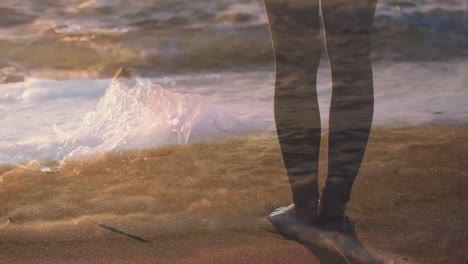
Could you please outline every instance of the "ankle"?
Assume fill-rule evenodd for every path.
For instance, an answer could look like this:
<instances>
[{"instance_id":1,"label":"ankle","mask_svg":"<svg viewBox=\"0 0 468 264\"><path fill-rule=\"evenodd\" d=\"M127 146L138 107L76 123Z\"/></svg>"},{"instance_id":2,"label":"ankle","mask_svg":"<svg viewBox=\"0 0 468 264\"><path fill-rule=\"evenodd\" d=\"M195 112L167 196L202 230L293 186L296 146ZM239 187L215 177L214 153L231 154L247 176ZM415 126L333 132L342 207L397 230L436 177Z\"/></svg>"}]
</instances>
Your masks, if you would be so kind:
<instances>
[{"instance_id":1,"label":"ankle","mask_svg":"<svg viewBox=\"0 0 468 264\"><path fill-rule=\"evenodd\" d=\"M318 216L318 224L319 228L326 231L342 233L348 233L349 231L352 227L348 217L346 216L340 216L328 217L326 218L322 216Z\"/></svg>"},{"instance_id":2,"label":"ankle","mask_svg":"<svg viewBox=\"0 0 468 264\"><path fill-rule=\"evenodd\" d=\"M340 220L345 218L345 213L347 205L349 199L340 195L335 191L328 189L328 190L324 187L321 194L319 201L318 208L318 214L321 219L328 220Z\"/></svg>"},{"instance_id":3,"label":"ankle","mask_svg":"<svg viewBox=\"0 0 468 264\"><path fill-rule=\"evenodd\" d=\"M317 206L308 206L306 207L295 207L294 209L296 217L302 221L308 224L316 225L318 222Z\"/></svg>"}]
</instances>

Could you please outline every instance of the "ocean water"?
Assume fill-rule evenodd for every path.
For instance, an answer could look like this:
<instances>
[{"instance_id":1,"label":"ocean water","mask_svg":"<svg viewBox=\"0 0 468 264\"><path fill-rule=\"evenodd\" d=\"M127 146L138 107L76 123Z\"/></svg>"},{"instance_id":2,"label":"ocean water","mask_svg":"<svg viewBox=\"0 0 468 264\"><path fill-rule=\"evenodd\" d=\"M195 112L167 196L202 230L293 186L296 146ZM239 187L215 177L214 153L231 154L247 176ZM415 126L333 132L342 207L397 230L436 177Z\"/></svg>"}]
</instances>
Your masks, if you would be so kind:
<instances>
[{"instance_id":1,"label":"ocean water","mask_svg":"<svg viewBox=\"0 0 468 264\"><path fill-rule=\"evenodd\" d=\"M21 1L5 0L0 2L0 81L20 80L29 75L68 79L71 72L76 77L91 77L108 78L122 65L136 69L143 75L154 76L197 71L210 71L227 68L243 68L255 66L267 66L273 64L270 36L262 0L201 0L197 1L179 0L164 1L158 0L118 1L96 0L68 0L60 1L38 0L27 0ZM468 8L465 0L383 0L378 2L373 38L373 56L374 60L427 61L463 58L467 56L468 34Z\"/></svg>"},{"instance_id":2,"label":"ocean water","mask_svg":"<svg viewBox=\"0 0 468 264\"><path fill-rule=\"evenodd\" d=\"M121 149L134 149L152 147L168 144L183 144L232 137L254 133L268 133L274 131L273 101L274 77L273 69L244 72L224 72L213 74L201 74L170 76L155 78L136 77L130 81L116 80L75 80L59 81L30 78L23 82L0 85L2 93L0 113L0 163L18 163L36 160L81 157L86 154ZM468 100L467 77L468 62L404 63L374 66L375 103L374 126L460 125L468 123L468 110L465 105ZM323 128L326 130L331 88L331 81L328 66L320 67L318 86Z\"/></svg>"},{"instance_id":3,"label":"ocean water","mask_svg":"<svg viewBox=\"0 0 468 264\"><path fill-rule=\"evenodd\" d=\"M274 70L271 45L266 16L261 1L249 0L190 1L186 0L163 1L155 0L138 1L76 0L57 1L39 0L14 1L5 0L0 3L0 163L20 164L34 160L73 158L118 149L146 148L169 144L181 144L274 131L273 103ZM376 96L375 126L457 125L468 123L468 109L464 106L468 100L467 79L468 12L465 1L418 0L414 1L380 1L374 27L374 77ZM319 71L318 85L323 126L326 130L331 87L328 65L324 60ZM130 81L112 80L111 76L121 65L131 68L137 76Z\"/></svg>"}]
</instances>

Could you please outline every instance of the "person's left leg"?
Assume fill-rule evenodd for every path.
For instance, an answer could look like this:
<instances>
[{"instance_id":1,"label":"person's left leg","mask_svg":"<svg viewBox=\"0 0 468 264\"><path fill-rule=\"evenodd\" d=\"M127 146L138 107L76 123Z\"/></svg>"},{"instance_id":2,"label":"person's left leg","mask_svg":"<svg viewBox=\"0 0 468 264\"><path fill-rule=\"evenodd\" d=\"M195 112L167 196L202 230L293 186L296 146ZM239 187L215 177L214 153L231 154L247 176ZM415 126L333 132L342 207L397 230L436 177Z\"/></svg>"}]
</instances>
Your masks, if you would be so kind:
<instances>
[{"instance_id":1,"label":"person's left leg","mask_svg":"<svg viewBox=\"0 0 468 264\"><path fill-rule=\"evenodd\" d=\"M329 130L328 169L327 179L320 198L319 213L320 222L324 226L328 226L332 229L346 229L345 209L350 197L353 184L361 165L367 144L372 123L374 106L373 78L370 51L372 24L376 6L376 0L322 0L322 11L325 30L327 51L331 66L333 87L330 111Z\"/></svg>"}]
</instances>

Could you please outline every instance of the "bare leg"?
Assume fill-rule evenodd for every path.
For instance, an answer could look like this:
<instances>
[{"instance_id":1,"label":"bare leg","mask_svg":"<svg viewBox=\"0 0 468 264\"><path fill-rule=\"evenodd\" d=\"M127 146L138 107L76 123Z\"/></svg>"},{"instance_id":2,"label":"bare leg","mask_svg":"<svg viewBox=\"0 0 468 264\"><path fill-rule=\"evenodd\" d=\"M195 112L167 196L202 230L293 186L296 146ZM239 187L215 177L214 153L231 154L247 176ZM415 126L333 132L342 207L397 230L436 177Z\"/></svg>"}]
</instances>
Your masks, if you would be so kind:
<instances>
[{"instance_id":1,"label":"bare leg","mask_svg":"<svg viewBox=\"0 0 468 264\"><path fill-rule=\"evenodd\" d=\"M330 110L329 131L328 175L320 201L319 215L320 221L326 225L336 223L339 230L344 223L346 205L350 198L352 186L360 168L367 144L372 123L374 103L372 68L370 58L370 43L371 29L377 0L322 0L322 8L326 37L326 46L331 66L333 85L332 97Z\"/></svg>"},{"instance_id":2,"label":"bare leg","mask_svg":"<svg viewBox=\"0 0 468 264\"><path fill-rule=\"evenodd\" d=\"M292 189L293 199L297 216L308 222L314 222L316 218L316 213L318 197L318 165L321 134L321 128L320 115L316 87L316 76L321 53L319 9L319 0L264 0L268 16L274 48L276 64L276 77L274 107L276 126L284 162Z\"/></svg>"}]
</instances>

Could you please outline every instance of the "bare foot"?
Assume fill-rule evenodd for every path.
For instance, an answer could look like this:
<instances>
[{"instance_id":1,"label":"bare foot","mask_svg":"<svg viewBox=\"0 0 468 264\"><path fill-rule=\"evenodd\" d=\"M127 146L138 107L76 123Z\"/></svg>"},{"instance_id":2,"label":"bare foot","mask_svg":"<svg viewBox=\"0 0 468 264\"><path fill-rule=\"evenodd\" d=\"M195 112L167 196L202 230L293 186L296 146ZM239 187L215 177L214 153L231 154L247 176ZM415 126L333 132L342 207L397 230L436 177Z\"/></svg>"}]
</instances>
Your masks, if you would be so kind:
<instances>
[{"instance_id":1,"label":"bare foot","mask_svg":"<svg viewBox=\"0 0 468 264\"><path fill-rule=\"evenodd\" d=\"M268 220L271 222L278 232L286 238L297 241L298 234L297 231L309 227L314 227L317 223L317 219L316 208L306 208L300 209L296 208L294 204L283 207L278 208L274 211L268 216Z\"/></svg>"},{"instance_id":2,"label":"bare foot","mask_svg":"<svg viewBox=\"0 0 468 264\"><path fill-rule=\"evenodd\" d=\"M313 222L309 221L311 219L301 217L295 209L294 204L289 206L278 208L267 217L279 233L284 237L302 244L324 264L380 264L381 262L368 252L356 236L352 225L347 217L343 221L322 223L318 223L316 216Z\"/></svg>"}]
</instances>

